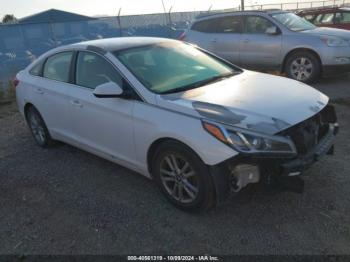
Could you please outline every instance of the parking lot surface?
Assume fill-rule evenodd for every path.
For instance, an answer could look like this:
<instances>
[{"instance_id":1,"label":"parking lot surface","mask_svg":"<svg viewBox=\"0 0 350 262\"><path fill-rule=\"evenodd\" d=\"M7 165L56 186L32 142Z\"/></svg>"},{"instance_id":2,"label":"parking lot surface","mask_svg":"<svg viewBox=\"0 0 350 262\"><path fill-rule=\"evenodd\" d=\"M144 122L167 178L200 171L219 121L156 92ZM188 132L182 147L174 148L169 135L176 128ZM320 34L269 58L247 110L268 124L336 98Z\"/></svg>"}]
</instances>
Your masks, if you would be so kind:
<instances>
[{"instance_id":1,"label":"parking lot surface","mask_svg":"<svg viewBox=\"0 0 350 262\"><path fill-rule=\"evenodd\" d=\"M336 143L335 155L324 158L305 173L305 191L302 195L288 192L277 193L269 192L259 186L253 186L243 191L223 205L203 214L190 214L177 210L167 202L153 182L127 169L65 144L60 144L50 149L42 149L36 146L22 118L16 109L15 104L0 104L0 254L7 254L204 254L350 254L350 134L350 76L323 80L314 86L332 98L337 110L341 128Z\"/></svg>"}]
</instances>

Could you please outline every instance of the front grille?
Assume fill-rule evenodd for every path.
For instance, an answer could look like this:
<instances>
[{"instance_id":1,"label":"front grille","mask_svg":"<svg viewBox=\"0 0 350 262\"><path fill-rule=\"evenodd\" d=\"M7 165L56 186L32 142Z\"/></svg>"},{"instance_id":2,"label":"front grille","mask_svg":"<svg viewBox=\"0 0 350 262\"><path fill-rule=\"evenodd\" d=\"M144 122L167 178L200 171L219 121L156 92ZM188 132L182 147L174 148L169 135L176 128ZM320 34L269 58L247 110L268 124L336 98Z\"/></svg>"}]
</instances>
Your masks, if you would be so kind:
<instances>
[{"instance_id":1,"label":"front grille","mask_svg":"<svg viewBox=\"0 0 350 262\"><path fill-rule=\"evenodd\" d=\"M335 123L336 119L335 112L333 106L328 105L318 113L310 118L305 120L298 124L279 133L280 135L287 136L291 137L296 147L297 151L299 155L304 155L311 151L326 134L329 130L329 123Z\"/></svg>"}]
</instances>

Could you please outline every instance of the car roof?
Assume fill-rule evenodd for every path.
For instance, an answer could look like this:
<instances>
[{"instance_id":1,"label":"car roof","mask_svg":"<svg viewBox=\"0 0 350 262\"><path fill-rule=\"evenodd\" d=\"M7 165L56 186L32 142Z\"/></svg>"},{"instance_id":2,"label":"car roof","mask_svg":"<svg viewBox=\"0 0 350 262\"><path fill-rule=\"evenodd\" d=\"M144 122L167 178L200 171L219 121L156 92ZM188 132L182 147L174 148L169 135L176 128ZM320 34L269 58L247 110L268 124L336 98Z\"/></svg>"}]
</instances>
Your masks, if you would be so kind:
<instances>
[{"instance_id":1,"label":"car roof","mask_svg":"<svg viewBox=\"0 0 350 262\"><path fill-rule=\"evenodd\" d=\"M237 11L231 11L217 12L213 12L202 14L196 17L196 21L208 19L209 18L218 17L230 15L236 15L255 14L267 14L286 13L290 13L290 11L288 11L277 9L268 9L266 10L255 10Z\"/></svg>"},{"instance_id":2,"label":"car roof","mask_svg":"<svg viewBox=\"0 0 350 262\"><path fill-rule=\"evenodd\" d=\"M298 14L321 14L326 13L332 11L350 11L350 8L344 7L323 7L319 8L309 9L299 11Z\"/></svg>"},{"instance_id":3,"label":"car roof","mask_svg":"<svg viewBox=\"0 0 350 262\"><path fill-rule=\"evenodd\" d=\"M116 38L111 38L94 40L81 42L69 45L64 48L85 48L98 49L105 52L110 52L117 51L130 48L161 43L168 42L178 42L175 40L163 38L151 37L114 37Z\"/></svg>"}]
</instances>

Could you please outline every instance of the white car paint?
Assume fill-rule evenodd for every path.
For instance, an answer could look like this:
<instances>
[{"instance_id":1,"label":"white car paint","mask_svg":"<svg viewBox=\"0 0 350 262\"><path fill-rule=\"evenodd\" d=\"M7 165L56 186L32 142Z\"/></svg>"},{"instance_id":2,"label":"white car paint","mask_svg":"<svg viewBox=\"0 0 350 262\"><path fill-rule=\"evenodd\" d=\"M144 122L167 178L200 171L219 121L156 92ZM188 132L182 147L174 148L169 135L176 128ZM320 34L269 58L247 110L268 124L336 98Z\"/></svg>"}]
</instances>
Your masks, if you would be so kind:
<instances>
[{"instance_id":1,"label":"white car paint","mask_svg":"<svg viewBox=\"0 0 350 262\"><path fill-rule=\"evenodd\" d=\"M98 98L93 95L93 90L83 87L31 75L29 71L38 63L36 61L18 74L19 85L16 87L17 99L20 111L24 116L26 104L33 104L41 114L53 139L59 140L73 145L114 162L128 167L146 176L151 177L149 170L147 159L148 152L152 144L159 139L170 138L176 139L186 144L196 152L205 164L212 166L238 155L237 151L219 141L203 129L201 119L206 118L190 105L193 101L211 104L218 104L234 112L238 111L243 114L248 122L242 122L240 127L247 128L254 122L264 121L273 123L277 119L286 123L284 127L279 127L279 131L304 120L320 111L328 102L328 97L310 87L295 81L248 71L228 79L193 90L172 95L162 95L154 94L142 85L137 79L114 55L107 51L103 55L132 85L136 92L142 97L144 101L140 101L117 98ZM69 50L76 51L86 51L96 53L90 46L94 46L102 49L113 46L143 43L149 41L156 43L162 41L175 41L155 38L123 38L86 42L58 48L50 51L39 58L38 62L56 53ZM262 133L269 131L262 129Z\"/></svg>"}]
</instances>

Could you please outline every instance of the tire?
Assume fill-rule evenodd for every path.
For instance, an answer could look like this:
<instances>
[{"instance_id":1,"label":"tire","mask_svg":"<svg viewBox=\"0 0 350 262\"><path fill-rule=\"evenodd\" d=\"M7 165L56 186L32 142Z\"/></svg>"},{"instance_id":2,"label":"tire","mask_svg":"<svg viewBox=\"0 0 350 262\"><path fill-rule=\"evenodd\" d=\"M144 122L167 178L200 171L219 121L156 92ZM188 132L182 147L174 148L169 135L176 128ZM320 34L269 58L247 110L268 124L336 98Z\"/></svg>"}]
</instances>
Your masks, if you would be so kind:
<instances>
[{"instance_id":1,"label":"tire","mask_svg":"<svg viewBox=\"0 0 350 262\"><path fill-rule=\"evenodd\" d=\"M182 210L195 212L208 210L214 206L215 202L215 192L214 187L208 167L203 162L190 148L179 142L173 141L168 141L163 143L162 143L156 151L152 163L152 172L155 180L162 192L169 201L178 208Z\"/></svg>"},{"instance_id":2,"label":"tire","mask_svg":"<svg viewBox=\"0 0 350 262\"><path fill-rule=\"evenodd\" d=\"M288 77L305 83L309 83L313 82L318 79L321 75L321 65L319 59L315 55L310 52L304 51L299 51L292 54L287 58L285 66L285 71Z\"/></svg>"},{"instance_id":3,"label":"tire","mask_svg":"<svg viewBox=\"0 0 350 262\"><path fill-rule=\"evenodd\" d=\"M45 123L37 109L32 106L27 109L26 114L26 120L34 139L37 144L41 147L46 148L51 146L54 144L54 140L51 137L49 133Z\"/></svg>"}]
</instances>

